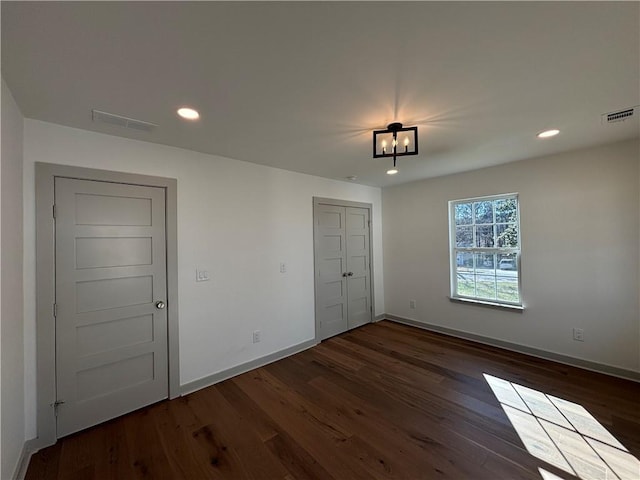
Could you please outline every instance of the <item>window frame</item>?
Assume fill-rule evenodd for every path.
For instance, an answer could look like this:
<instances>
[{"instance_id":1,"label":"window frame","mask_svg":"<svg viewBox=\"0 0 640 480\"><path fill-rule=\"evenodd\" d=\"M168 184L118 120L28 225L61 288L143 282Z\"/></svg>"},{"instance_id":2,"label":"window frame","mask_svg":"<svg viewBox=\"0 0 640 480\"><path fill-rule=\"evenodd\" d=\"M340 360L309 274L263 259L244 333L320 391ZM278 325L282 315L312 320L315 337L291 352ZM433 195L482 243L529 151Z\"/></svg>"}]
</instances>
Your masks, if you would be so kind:
<instances>
[{"instance_id":1,"label":"window frame","mask_svg":"<svg viewBox=\"0 0 640 480\"><path fill-rule=\"evenodd\" d=\"M518 192L483 196L452 200L448 202L449 230L449 240L450 300L519 310L524 310L522 286L521 263L522 246L520 220L520 202ZM472 228L472 247L456 247L456 238L455 206L461 204L488 201L504 200L505 199L516 199L516 219L518 247L499 247L495 245L491 247L477 247L475 228ZM497 254L515 254L519 302L512 302L505 300L491 299L475 296L462 295L458 293L457 262L458 253L471 253L473 257L475 276L476 253L496 254L495 258L497 263ZM472 221L468 226L484 225L475 223L475 210L472 206ZM492 226L497 225L494 210ZM493 266L496 272L498 265Z\"/></svg>"}]
</instances>

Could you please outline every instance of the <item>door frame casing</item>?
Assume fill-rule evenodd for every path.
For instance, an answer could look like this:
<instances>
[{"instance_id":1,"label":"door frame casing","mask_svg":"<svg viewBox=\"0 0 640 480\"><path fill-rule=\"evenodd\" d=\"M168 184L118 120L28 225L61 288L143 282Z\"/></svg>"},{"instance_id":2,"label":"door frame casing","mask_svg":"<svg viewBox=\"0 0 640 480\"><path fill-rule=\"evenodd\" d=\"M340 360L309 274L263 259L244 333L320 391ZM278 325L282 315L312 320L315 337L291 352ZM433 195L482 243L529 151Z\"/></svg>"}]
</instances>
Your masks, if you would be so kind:
<instances>
[{"instance_id":1,"label":"door frame casing","mask_svg":"<svg viewBox=\"0 0 640 480\"><path fill-rule=\"evenodd\" d=\"M177 252L177 179L88 168L36 162L35 167L36 251L36 361L37 403L37 436L34 447L38 449L55 444L57 440L56 421L53 404L56 400L55 341L55 320L54 316L55 290L55 223L53 213L55 198L54 182L56 177L164 188L166 207L166 236L168 368L168 394L170 399L180 396L178 322L178 275Z\"/></svg>"},{"instance_id":2,"label":"door frame casing","mask_svg":"<svg viewBox=\"0 0 640 480\"><path fill-rule=\"evenodd\" d=\"M319 197L313 197L313 244L314 266L314 309L315 337L314 339L316 343L320 343L319 328L319 323L317 311L318 303L317 292L318 294L317 275L317 263L315 243L316 241L316 207L322 204L343 207L351 207L367 209L369 212L369 249L370 267L369 271L370 277L371 315L370 323L375 322L375 301L373 247L372 217L373 207L371 203L367 203L352 201Z\"/></svg>"}]
</instances>

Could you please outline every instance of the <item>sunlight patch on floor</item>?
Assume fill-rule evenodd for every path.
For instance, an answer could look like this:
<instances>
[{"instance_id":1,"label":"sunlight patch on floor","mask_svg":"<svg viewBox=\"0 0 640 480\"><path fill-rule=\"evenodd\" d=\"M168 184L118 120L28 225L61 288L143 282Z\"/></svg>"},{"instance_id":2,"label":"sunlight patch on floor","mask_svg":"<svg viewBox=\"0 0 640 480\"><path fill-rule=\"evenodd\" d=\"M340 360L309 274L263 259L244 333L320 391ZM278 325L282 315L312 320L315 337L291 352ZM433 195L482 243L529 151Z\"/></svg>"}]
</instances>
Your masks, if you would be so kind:
<instances>
[{"instance_id":1,"label":"sunlight patch on floor","mask_svg":"<svg viewBox=\"0 0 640 480\"><path fill-rule=\"evenodd\" d=\"M541 468L538 468L539 472L543 479L544 480L565 480L560 477L556 475Z\"/></svg>"},{"instance_id":2,"label":"sunlight patch on floor","mask_svg":"<svg viewBox=\"0 0 640 480\"><path fill-rule=\"evenodd\" d=\"M585 480L638 480L640 476L640 462L582 406L500 378L484 374L486 380L527 450L532 455L566 472ZM538 470L544 480L563 480L556 475L541 468Z\"/></svg>"}]
</instances>

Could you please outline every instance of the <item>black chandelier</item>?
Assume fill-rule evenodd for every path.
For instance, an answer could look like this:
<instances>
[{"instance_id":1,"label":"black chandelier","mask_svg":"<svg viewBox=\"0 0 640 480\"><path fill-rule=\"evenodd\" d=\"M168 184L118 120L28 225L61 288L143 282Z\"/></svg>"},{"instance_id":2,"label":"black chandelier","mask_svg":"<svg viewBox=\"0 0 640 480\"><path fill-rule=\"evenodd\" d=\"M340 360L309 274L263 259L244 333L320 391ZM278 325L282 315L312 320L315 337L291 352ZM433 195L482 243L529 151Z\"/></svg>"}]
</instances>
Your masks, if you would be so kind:
<instances>
[{"instance_id":1,"label":"black chandelier","mask_svg":"<svg viewBox=\"0 0 640 480\"><path fill-rule=\"evenodd\" d=\"M386 130L375 130L373 133L373 158L388 157L393 157L393 168L387 171L387 174L394 174L398 172L396 165L396 158L401 156L414 155L418 155L418 139L417 126L411 127L403 127L402 123L395 122L388 125Z\"/></svg>"}]
</instances>

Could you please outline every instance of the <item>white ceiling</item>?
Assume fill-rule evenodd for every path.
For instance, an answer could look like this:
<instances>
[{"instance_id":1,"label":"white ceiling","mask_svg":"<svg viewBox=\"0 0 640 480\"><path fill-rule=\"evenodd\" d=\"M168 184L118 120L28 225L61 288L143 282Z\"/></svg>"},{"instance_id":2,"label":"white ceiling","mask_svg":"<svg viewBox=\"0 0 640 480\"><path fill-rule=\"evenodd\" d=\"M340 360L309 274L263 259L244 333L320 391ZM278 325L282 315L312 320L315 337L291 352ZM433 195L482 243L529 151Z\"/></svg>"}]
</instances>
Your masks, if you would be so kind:
<instances>
[{"instance_id":1,"label":"white ceiling","mask_svg":"<svg viewBox=\"0 0 640 480\"><path fill-rule=\"evenodd\" d=\"M639 136L638 120L603 126L600 114L640 104L640 2L197 2L2 2L2 74L26 117L233 158L336 179L356 174L358 183L384 186ZM400 173L392 177L384 174L392 161L372 158L372 131L394 121L419 126L420 155L398 159ZM152 134L91 122L93 108L159 124ZM201 121L191 124L176 117L175 110L182 105L192 105L201 111ZM560 136L539 141L534 134L549 128L560 128Z\"/></svg>"}]
</instances>

